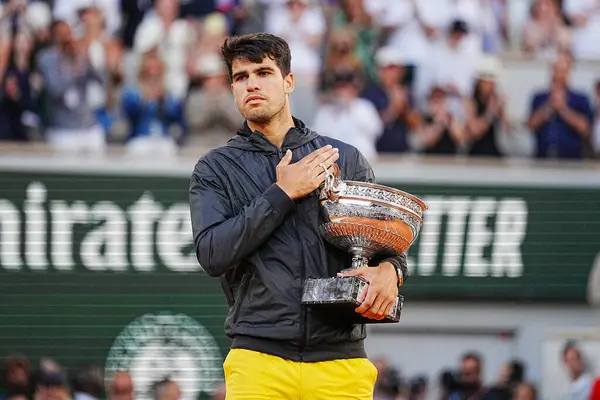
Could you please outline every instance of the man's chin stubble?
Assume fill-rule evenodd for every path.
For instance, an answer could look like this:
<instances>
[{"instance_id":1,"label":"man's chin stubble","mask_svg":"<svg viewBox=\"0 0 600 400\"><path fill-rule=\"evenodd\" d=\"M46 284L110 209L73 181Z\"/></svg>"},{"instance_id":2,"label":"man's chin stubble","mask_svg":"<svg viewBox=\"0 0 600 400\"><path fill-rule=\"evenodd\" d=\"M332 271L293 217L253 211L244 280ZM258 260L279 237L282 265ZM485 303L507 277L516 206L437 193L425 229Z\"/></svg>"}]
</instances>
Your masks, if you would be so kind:
<instances>
[{"instance_id":1,"label":"man's chin stubble","mask_svg":"<svg viewBox=\"0 0 600 400\"><path fill-rule=\"evenodd\" d=\"M246 115L246 119L250 122L254 123L261 124L265 123L271 120L271 116L267 115L268 114L261 113L253 114L251 113Z\"/></svg>"}]
</instances>

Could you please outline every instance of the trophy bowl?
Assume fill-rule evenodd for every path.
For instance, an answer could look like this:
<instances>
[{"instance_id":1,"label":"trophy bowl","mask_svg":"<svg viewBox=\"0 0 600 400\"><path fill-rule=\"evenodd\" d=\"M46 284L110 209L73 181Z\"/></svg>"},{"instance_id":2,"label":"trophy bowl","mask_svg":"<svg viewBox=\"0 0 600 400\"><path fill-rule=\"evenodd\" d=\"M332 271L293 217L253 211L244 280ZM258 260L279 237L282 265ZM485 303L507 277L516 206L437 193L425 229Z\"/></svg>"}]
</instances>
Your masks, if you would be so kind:
<instances>
[{"instance_id":1,"label":"trophy bowl","mask_svg":"<svg viewBox=\"0 0 600 400\"><path fill-rule=\"evenodd\" d=\"M406 252L417 238L423 223L423 214L427 209L426 204L415 196L400 190L373 183L339 180L339 168L334 174L326 170L326 177L319 196L320 205L326 221L320 225L320 233L330 244L351 254L352 260L348 269L360 268L369 264L369 260L376 256L395 256ZM305 283L302 300L302 304L315 308L325 309L326 313L348 322L357 324L372 323L393 323L399 321L404 300L403 296L399 295L387 316L380 320L366 318L355 312L364 297L364 292L368 287L368 283L363 277L331 277L329 278L308 278Z\"/></svg>"}]
</instances>

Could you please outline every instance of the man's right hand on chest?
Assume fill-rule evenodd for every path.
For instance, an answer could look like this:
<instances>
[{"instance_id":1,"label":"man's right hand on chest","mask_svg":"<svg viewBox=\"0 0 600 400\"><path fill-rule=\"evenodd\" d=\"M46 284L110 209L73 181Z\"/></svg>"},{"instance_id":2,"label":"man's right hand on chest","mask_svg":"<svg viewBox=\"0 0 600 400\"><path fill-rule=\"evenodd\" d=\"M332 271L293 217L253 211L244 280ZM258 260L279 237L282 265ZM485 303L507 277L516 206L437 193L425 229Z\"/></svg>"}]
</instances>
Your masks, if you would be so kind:
<instances>
[{"instance_id":1,"label":"man's right hand on chest","mask_svg":"<svg viewBox=\"0 0 600 400\"><path fill-rule=\"evenodd\" d=\"M276 168L277 178L277 185L293 200L303 197L318 188L325 179L325 171L323 167L329 168L339 159L339 150L328 145L314 151L296 163L291 164L292 152L288 150Z\"/></svg>"}]
</instances>

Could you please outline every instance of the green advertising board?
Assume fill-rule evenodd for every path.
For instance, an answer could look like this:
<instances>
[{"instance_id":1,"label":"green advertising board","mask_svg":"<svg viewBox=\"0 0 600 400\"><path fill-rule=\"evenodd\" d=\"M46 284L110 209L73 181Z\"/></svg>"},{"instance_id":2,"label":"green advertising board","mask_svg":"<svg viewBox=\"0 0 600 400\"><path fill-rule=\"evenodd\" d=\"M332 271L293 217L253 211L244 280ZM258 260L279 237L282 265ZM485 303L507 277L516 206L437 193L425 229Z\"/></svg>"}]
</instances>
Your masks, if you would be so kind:
<instances>
[{"instance_id":1,"label":"green advertising board","mask_svg":"<svg viewBox=\"0 0 600 400\"><path fill-rule=\"evenodd\" d=\"M186 399L207 397L222 378L222 362L230 343L222 331L227 307L217 279L206 276L197 262L193 251L187 194L193 161L178 169L139 170L116 165L106 168L56 168L0 166L0 356L19 351L34 359L48 355L70 366L82 360L103 364L107 372L126 368L134 374L139 399L147 398L145 392L152 382L169 374L182 382ZM496 176L481 169L445 177L448 166L433 166L431 171L419 170L419 174L391 167L378 172L379 183L397 187L421 197L429 206L421 234L408 253L411 276L402 290L407 302L425 299L466 301L477 300L586 303L597 294L592 293L599 284L600 267L596 261L600 248L600 185L594 175L573 173L566 177L552 170L526 178L524 170L511 177L510 170L494 169Z\"/></svg>"},{"instance_id":2,"label":"green advertising board","mask_svg":"<svg viewBox=\"0 0 600 400\"><path fill-rule=\"evenodd\" d=\"M147 391L152 383L169 375L180 384L185 399L198 398L207 399L222 379L222 365L229 343L222 330L227 306L217 280L204 274L195 259L190 240L189 211L186 202L187 182L183 179L94 176L69 176L60 174L14 173L1 174L0 207L0 356L16 352L25 354L33 360L51 356L68 366L91 361L104 366L108 377L112 371L125 369L131 371L136 387L136 399L149 399Z\"/></svg>"}]
</instances>

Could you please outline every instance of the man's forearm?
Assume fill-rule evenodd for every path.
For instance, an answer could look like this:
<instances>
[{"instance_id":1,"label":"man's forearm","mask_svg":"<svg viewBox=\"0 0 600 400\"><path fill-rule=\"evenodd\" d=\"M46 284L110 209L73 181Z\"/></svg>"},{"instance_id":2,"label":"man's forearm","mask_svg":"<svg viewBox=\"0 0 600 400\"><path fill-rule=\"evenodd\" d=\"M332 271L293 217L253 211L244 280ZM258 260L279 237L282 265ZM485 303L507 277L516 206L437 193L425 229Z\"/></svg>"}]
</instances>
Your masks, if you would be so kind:
<instances>
[{"instance_id":1,"label":"man's forearm","mask_svg":"<svg viewBox=\"0 0 600 400\"><path fill-rule=\"evenodd\" d=\"M586 117L571 109L566 107L560 111L560 114L567 124L577 131L577 133L583 137L589 136L590 132L590 127Z\"/></svg>"},{"instance_id":2,"label":"man's forearm","mask_svg":"<svg viewBox=\"0 0 600 400\"><path fill-rule=\"evenodd\" d=\"M540 108L534 112L528 122L528 126L531 131L536 131L544 123L545 123L552 114L553 110L549 105L547 105Z\"/></svg>"}]
</instances>

